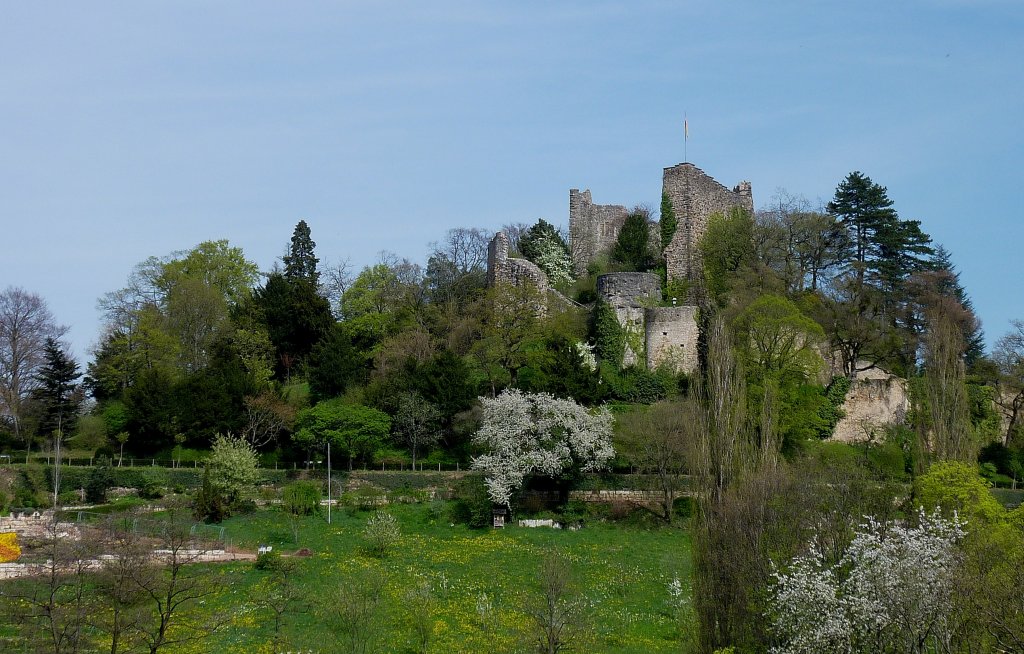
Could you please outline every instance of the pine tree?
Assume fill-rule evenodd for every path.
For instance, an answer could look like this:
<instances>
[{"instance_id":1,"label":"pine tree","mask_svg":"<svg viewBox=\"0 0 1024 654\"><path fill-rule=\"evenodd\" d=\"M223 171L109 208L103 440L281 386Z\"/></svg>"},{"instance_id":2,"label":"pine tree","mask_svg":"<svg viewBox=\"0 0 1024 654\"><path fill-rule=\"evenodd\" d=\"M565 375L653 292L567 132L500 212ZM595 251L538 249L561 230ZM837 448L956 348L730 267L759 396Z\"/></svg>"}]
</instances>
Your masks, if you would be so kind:
<instances>
[{"instance_id":1,"label":"pine tree","mask_svg":"<svg viewBox=\"0 0 1024 654\"><path fill-rule=\"evenodd\" d=\"M65 434L73 431L77 420L77 416L82 400L77 381L81 376L77 362L67 355L55 339L47 338L44 347L45 362L37 377L40 386L34 394L42 409L41 428L44 433L56 433Z\"/></svg>"},{"instance_id":2,"label":"pine tree","mask_svg":"<svg viewBox=\"0 0 1024 654\"><path fill-rule=\"evenodd\" d=\"M284 275L290 281L302 280L310 283L315 289L318 283L319 275L316 268L319 260L314 253L316 243L312 240L310 229L304 220L300 220L296 226L292 235L288 254L282 258L285 266Z\"/></svg>"}]
</instances>

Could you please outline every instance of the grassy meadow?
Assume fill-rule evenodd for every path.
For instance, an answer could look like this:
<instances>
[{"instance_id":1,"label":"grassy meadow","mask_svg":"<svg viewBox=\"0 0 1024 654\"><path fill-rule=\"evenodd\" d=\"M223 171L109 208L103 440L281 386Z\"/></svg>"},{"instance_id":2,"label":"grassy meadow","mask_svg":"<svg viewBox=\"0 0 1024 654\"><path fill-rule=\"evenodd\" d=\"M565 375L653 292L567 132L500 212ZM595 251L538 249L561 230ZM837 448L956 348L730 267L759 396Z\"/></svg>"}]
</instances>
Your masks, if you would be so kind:
<instances>
[{"instance_id":1,"label":"grassy meadow","mask_svg":"<svg viewBox=\"0 0 1024 654\"><path fill-rule=\"evenodd\" d=\"M249 549L263 543L285 553L308 547L311 557L284 557L297 565L293 577L300 594L295 613L285 616L277 650L325 653L347 651L337 609L342 587L380 579L383 593L374 620L375 652L505 653L533 651L531 621L525 609L538 595L538 572L546 552L560 552L571 564L576 589L572 595L582 603L585 624L574 651L621 653L677 652L686 650L686 603L669 591L674 579L678 579L687 598L690 574L689 538L683 529L643 529L598 522L578 531L512 527L501 530L474 530L450 523L438 503L391 506L389 510L399 519L402 536L390 555L381 559L367 554L362 534L371 512L335 510L331 526L321 516L302 519L297 546L289 523L282 511L266 510L225 521L229 541ZM173 652L275 652L273 612L261 604L274 573L256 569L251 562L208 566L222 590L191 611L190 619L213 624L223 617L229 622L207 639L172 647ZM409 592L428 584L430 600L418 614L428 618L427 630L417 637Z\"/></svg>"}]
</instances>

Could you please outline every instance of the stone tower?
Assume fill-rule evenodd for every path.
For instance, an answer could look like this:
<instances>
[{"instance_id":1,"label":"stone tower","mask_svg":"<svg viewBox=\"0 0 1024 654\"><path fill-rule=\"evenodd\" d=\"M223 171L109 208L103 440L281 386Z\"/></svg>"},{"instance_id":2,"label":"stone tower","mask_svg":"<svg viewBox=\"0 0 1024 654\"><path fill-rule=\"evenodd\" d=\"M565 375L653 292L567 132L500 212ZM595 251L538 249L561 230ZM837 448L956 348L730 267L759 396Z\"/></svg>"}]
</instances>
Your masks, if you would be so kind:
<instances>
[{"instance_id":1,"label":"stone tower","mask_svg":"<svg viewBox=\"0 0 1024 654\"><path fill-rule=\"evenodd\" d=\"M590 190L571 189L569 199L569 221L571 256L575 276L581 276L585 274L590 263L600 256L610 253L616 242L628 214L626 207L621 205L594 205Z\"/></svg>"},{"instance_id":2,"label":"stone tower","mask_svg":"<svg viewBox=\"0 0 1024 654\"><path fill-rule=\"evenodd\" d=\"M676 232L664 251L668 278L674 280L695 280L701 267L699 243L706 230L708 219L712 214L719 213L725 214L735 206L753 212L753 202L750 182L743 181L731 190L722 185L699 168L688 162L663 169L663 191L672 202L678 224Z\"/></svg>"}]
</instances>

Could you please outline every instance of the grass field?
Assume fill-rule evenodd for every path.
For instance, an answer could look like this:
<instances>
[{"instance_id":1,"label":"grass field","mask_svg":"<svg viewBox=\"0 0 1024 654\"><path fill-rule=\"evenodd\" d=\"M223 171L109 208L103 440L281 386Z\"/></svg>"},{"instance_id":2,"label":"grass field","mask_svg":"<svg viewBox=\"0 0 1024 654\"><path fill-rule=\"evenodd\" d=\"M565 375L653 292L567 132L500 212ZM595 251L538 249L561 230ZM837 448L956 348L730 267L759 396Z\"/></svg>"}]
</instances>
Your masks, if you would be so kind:
<instances>
[{"instance_id":1,"label":"grass field","mask_svg":"<svg viewBox=\"0 0 1024 654\"><path fill-rule=\"evenodd\" d=\"M335 512L332 526L320 518L306 518L302 525L298 545L312 550L312 557L297 559L296 579L306 605L285 620L281 651L344 652L336 607L341 586L374 577L383 581L383 597L375 623L379 625L376 652L418 652L408 606L408 591L429 583L430 590L428 652L461 653L530 652L531 622L524 608L537 591L538 568L546 552L561 552L571 563L587 622L585 640L577 643L573 651L631 653L685 651L686 630L681 628L680 611L674 604L668 587L676 578L689 589L689 537L680 529L637 529L599 523L577 531L509 527L504 530L475 530L451 525L436 505L395 505L391 510L399 519L403 535L393 554L383 560L370 556L363 549L362 531L370 514ZM215 615L230 615L230 623L209 638L170 649L176 652L273 652L273 615L258 602L272 573L256 570L250 562L209 567L223 590L189 617L201 622ZM268 510L226 521L227 537L237 545L255 548L257 544L272 544L276 550L289 552L297 548L283 513Z\"/></svg>"}]
</instances>

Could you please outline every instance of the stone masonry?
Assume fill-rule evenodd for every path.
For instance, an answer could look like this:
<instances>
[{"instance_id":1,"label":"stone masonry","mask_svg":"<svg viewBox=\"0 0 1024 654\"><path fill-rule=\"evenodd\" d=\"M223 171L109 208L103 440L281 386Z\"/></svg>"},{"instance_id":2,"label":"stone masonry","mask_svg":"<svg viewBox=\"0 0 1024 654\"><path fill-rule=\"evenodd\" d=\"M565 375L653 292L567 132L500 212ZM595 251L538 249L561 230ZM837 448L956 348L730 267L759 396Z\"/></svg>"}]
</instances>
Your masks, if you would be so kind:
<instances>
[{"instance_id":1,"label":"stone masonry","mask_svg":"<svg viewBox=\"0 0 1024 654\"><path fill-rule=\"evenodd\" d=\"M627 207L620 205L594 205L590 190L571 189L569 199L569 224L572 261L575 274L579 276L585 275L589 263L601 256L610 253L617 240L628 213Z\"/></svg>"},{"instance_id":2,"label":"stone masonry","mask_svg":"<svg viewBox=\"0 0 1024 654\"><path fill-rule=\"evenodd\" d=\"M858 442L880 437L884 426L904 423L909 407L909 401L906 381L878 368L873 368L860 373L852 382L842 406L845 416L838 421L831 440L846 442Z\"/></svg>"},{"instance_id":3,"label":"stone masonry","mask_svg":"<svg viewBox=\"0 0 1024 654\"><path fill-rule=\"evenodd\" d=\"M692 373L697 370L699 364L697 346L699 334L697 319L697 306L677 306L675 307L652 307L645 310L646 346L647 365L649 369L655 369L662 365L667 365L676 372Z\"/></svg>"},{"instance_id":4,"label":"stone masonry","mask_svg":"<svg viewBox=\"0 0 1024 654\"><path fill-rule=\"evenodd\" d=\"M679 224L673 238L664 251L669 279L678 280L694 280L701 267L698 245L706 230L709 217L716 213L726 213L735 206L753 212L752 188L749 182L741 182L731 191L691 163L681 163L663 170L663 191L671 201Z\"/></svg>"},{"instance_id":5,"label":"stone masonry","mask_svg":"<svg viewBox=\"0 0 1024 654\"><path fill-rule=\"evenodd\" d=\"M627 367L641 363L652 369L667 365L677 372L691 373L698 368L697 351L698 328L696 320L696 307L656 307L661 297L660 280L657 274L625 272L600 275L597 280L597 294L614 309L619 323L626 334L626 345L622 366Z\"/></svg>"},{"instance_id":6,"label":"stone masonry","mask_svg":"<svg viewBox=\"0 0 1024 654\"><path fill-rule=\"evenodd\" d=\"M506 234L499 231L492 239L488 247L487 276L488 286L492 287L499 284L506 284L519 287L528 284L536 288L539 301L536 311L538 315L544 315L547 310L547 299L551 289L546 274L535 264L525 259L509 257L510 242Z\"/></svg>"}]
</instances>

